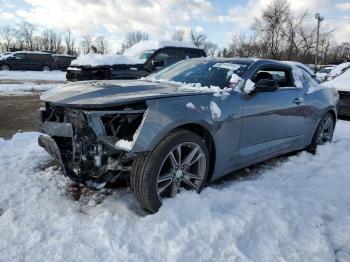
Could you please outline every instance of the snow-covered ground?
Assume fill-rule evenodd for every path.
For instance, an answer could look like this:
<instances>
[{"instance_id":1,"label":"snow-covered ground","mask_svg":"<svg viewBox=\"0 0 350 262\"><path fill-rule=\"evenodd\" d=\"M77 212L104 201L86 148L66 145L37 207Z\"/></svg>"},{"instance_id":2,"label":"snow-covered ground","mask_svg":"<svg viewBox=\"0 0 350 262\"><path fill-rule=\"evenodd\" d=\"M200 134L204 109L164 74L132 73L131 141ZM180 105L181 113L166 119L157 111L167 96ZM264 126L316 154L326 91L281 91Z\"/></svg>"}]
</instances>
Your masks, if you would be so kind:
<instances>
[{"instance_id":1,"label":"snow-covered ground","mask_svg":"<svg viewBox=\"0 0 350 262\"><path fill-rule=\"evenodd\" d=\"M62 71L0 71L0 80L5 80L3 79L10 80L38 80L57 81L65 81L66 79L66 72Z\"/></svg>"},{"instance_id":2,"label":"snow-covered ground","mask_svg":"<svg viewBox=\"0 0 350 262\"><path fill-rule=\"evenodd\" d=\"M315 156L304 152L287 158L283 158L250 170L253 175L240 181L230 180L209 186L199 195L193 192L185 192L173 199L166 200L163 206L157 214L145 216L141 211L136 201L127 189L116 190L100 204L96 205L92 197L88 203L74 202L65 192L66 180L59 171L52 168L45 169L41 168L50 158L36 143L38 133L27 133L17 134L10 140L0 140L0 261L181 261L350 261L350 150L350 122L339 121L337 126L333 143L320 147Z\"/></svg>"},{"instance_id":3,"label":"snow-covered ground","mask_svg":"<svg viewBox=\"0 0 350 262\"><path fill-rule=\"evenodd\" d=\"M60 85L65 82L66 78L66 72L60 71L4 71L0 71L0 95L24 95L36 93L45 91L51 88L56 87Z\"/></svg>"},{"instance_id":4,"label":"snow-covered ground","mask_svg":"<svg viewBox=\"0 0 350 262\"><path fill-rule=\"evenodd\" d=\"M53 88L62 85L60 84L55 84L49 83L51 84L43 83L38 84L36 83L27 82L20 84L1 84L1 81L0 83L0 95L30 95L34 93L38 93L46 91L51 88Z\"/></svg>"}]
</instances>

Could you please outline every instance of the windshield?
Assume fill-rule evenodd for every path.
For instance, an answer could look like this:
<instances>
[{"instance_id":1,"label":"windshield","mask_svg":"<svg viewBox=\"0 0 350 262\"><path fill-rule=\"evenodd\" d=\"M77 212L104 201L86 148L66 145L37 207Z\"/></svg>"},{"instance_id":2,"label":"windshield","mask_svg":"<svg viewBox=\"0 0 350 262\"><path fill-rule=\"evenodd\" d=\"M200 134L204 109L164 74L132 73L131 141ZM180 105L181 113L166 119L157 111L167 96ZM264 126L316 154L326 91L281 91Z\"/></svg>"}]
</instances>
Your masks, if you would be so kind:
<instances>
[{"instance_id":1,"label":"windshield","mask_svg":"<svg viewBox=\"0 0 350 262\"><path fill-rule=\"evenodd\" d=\"M249 64L247 63L235 61L217 61L197 59L192 59L179 62L151 76L153 79L179 82L189 84L194 83L198 83L202 86L217 86L221 88L230 87L238 83L238 79L245 71L248 68ZM234 84L231 80L235 80Z\"/></svg>"},{"instance_id":2,"label":"windshield","mask_svg":"<svg viewBox=\"0 0 350 262\"><path fill-rule=\"evenodd\" d=\"M327 74L333 69L331 68L324 68L319 71L321 73L327 73Z\"/></svg>"},{"instance_id":3,"label":"windshield","mask_svg":"<svg viewBox=\"0 0 350 262\"><path fill-rule=\"evenodd\" d=\"M156 51L154 50L148 50L143 52L139 55L139 59L142 59L146 60Z\"/></svg>"}]
</instances>

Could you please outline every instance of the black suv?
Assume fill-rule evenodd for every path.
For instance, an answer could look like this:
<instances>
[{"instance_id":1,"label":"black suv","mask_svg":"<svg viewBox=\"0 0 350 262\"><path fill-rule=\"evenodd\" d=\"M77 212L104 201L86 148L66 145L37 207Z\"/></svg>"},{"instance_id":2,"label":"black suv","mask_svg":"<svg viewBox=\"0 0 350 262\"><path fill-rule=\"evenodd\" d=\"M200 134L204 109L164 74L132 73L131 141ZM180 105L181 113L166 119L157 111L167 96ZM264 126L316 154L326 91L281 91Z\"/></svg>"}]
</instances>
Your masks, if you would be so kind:
<instances>
[{"instance_id":1,"label":"black suv","mask_svg":"<svg viewBox=\"0 0 350 262\"><path fill-rule=\"evenodd\" d=\"M8 54L0 56L0 70L21 70L42 71L49 71L54 69L54 59L50 53L42 52L17 51L19 52L6 53Z\"/></svg>"},{"instance_id":2,"label":"black suv","mask_svg":"<svg viewBox=\"0 0 350 262\"><path fill-rule=\"evenodd\" d=\"M52 56L54 60L54 68L55 70L59 70L66 71L70 64L76 58L75 56L67 55L57 54L53 54Z\"/></svg>"},{"instance_id":3,"label":"black suv","mask_svg":"<svg viewBox=\"0 0 350 262\"><path fill-rule=\"evenodd\" d=\"M70 81L94 80L111 79L137 79L141 77L144 77L152 73L164 68L181 60L192 58L205 57L206 55L205 50L193 47L177 47L167 46L154 50L144 50L138 57L143 62L134 64L125 64L103 65L96 66L82 65L74 65L74 62L67 70L66 78Z\"/></svg>"}]
</instances>

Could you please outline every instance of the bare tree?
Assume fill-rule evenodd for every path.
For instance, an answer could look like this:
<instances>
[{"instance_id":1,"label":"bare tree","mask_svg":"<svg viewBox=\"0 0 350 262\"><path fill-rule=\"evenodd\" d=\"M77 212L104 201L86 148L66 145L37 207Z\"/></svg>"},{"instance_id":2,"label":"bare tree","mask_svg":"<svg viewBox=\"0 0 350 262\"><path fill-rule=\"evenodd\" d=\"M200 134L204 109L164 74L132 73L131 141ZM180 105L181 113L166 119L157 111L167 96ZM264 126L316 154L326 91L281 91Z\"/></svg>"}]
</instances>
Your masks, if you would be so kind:
<instances>
[{"instance_id":1,"label":"bare tree","mask_svg":"<svg viewBox=\"0 0 350 262\"><path fill-rule=\"evenodd\" d=\"M70 29L67 29L64 34L64 40L67 54L69 55L73 55L74 53L75 38L74 38Z\"/></svg>"},{"instance_id":2,"label":"bare tree","mask_svg":"<svg viewBox=\"0 0 350 262\"><path fill-rule=\"evenodd\" d=\"M218 45L210 41L207 41L203 43L203 48L207 54L208 56L212 56L213 57L216 53L216 52L218 49Z\"/></svg>"},{"instance_id":3,"label":"bare tree","mask_svg":"<svg viewBox=\"0 0 350 262\"><path fill-rule=\"evenodd\" d=\"M133 32L128 32L122 45L120 53L122 53L128 48L143 40L148 40L149 38L149 37L148 33L141 31L138 30Z\"/></svg>"},{"instance_id":4,"label":"bare tree","mask_svg":"<svg viewBox=\"0 0 350 262\"><path fill-rule=\"evenodd\" d=\"M179 29L175 31L172 36L172 40L177 41L184 41L184 40L186 33L184 29Z\"/></svg>"},{"instance_id":5,"label":"bare tree","mask_svg":"<svg viewBox=\"0 0 350 262\"><path fill-rule=\"evenodd\" d=\"M92 40L92 36L90 35L86 35L84 36L83 36L81 41L80 42L80 48L83 54L85 54L89 53L92 49L91 50Z\"/></svg>"},{"instance_id":6,"label":"bare tree","mask_svg":"<svg viewBox=\"0 0 350 262\"><path fill-rule=\"evenodd\" d=\"M36 26L28 22L22 22L24 23L20 24L18 31L17 29L17 34L20 40L21 46L23 49L24 45L29 51L33 51L34 49L34 34L36 30Z\"/></svg>"},{"instance_id":7,"label":"bare tree","mask_svg":"<svg viewBox=\"0 0 350 262\"><path fill-rule=\"evenodd\" d=\"M10 49L14 44L15 32L14 28L9 25L4 25L0 27L0 47L2 52L6 52L10 51Z\"/></svg>"},{"instance_id":8,"label":"bare tree","mask_svg":"<svg viewBox=\"0 0 350 262\"><path fill-rule=\"evenodd\" d=\"M191 41L194 42L192 43L198 47L203 47L203 45L205 42L207 38L207 37L204 33L196 32L195 30L191 29L190 34Z\"/></svg>"},{"instance_id":9,"label":"bare tree","mask_svg":"<svg viewBox=\"0 0 350 262\"><path fill-rule=\"evenodd\" d=\"M290 15L290 3L286 0L275 0L263 10L261 20L256 21L255 25L256 24L264 39L269 53L269 57L276 59L280 59L281 55L282 46L285 35L284 30L285 25Z\"/></svg>"},{"instance_id":10,"label":"bare tree","mask_svg":"<svg viewBox=\"0 0 350 262\"><path fill-rule=\"evenodd\" d=\"M97 53L104 54L108 53L109 45L108 41L105 36L98 36L95 40L95 44Z\"/></svg>"}]
</instances>

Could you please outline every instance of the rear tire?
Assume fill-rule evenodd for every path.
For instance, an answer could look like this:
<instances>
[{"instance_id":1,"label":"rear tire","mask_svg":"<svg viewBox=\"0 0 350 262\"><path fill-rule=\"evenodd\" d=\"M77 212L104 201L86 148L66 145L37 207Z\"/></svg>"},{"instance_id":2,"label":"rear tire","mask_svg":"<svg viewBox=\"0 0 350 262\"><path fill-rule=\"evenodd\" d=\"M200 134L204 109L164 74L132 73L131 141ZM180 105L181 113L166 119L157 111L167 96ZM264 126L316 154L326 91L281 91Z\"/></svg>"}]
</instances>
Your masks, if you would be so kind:
<instances>
[{"instance_id":1,"label":"rear tire","mask_svg":"<svg viewBox=\"0 0 350 262\"><path fill-rule=\"evenodd\" d=\"M332 142L332 140L335 126L335 120L332 115L331 113L326 113L320 120L313 137L312 141L310 145L307 149L308 153L315 154L317 150L317 146Z\"/></svg>"},{"instance_id":2,"label":"rear tire","mask_svg":"<svg viewBox=\"0 0 350 262\"><path fill-rule=\"evenodd\" d=\"M0 71L10 71L10 66L6 65L8 64L3 64L1 65L0 66Z\"/></svg>"},{"instance_id":3,"label":"rear tire","mask_svg":"<svg viewBox=\"0 0 350 262\"><path fill-rule=\"evenodd\" d=\"M139 154L133 163L130 179L130 186L136 198L145 209L151 213L156 213L162 205L162 199L175 196L182 189L193 189L199 193L204 186L208 175L209 165L209 153L206 145L201 137L194 133L186 130L177 130L166 137L160 142L152 152Z\"/></svg>"}]
</instances>

